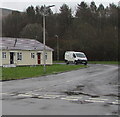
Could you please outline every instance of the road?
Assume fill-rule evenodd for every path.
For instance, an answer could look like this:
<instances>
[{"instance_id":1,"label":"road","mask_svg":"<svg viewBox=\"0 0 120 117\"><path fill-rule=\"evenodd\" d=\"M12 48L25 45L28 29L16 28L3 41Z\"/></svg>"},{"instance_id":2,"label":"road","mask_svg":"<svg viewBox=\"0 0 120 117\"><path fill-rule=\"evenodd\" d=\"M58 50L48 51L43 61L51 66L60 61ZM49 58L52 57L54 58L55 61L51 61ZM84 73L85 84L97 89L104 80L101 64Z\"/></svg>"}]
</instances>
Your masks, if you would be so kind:
<instances>
[{"instance_id":1,"label":"road","mask_svg":"<svg viewBox=\"0 0 120 117\"><path fill-rule=\"evenodd\" d=\"M51 75L40 77L21 80L7 81L2 83L2 94L1 92L2 98L1 97L2 102L2 114L5 115L117 115L118 113L118 104L119 106L118 97L118 66L116 65L108 65L92 64L87 68L83 68L78 70Z\"/></svg>"}]
</instances>

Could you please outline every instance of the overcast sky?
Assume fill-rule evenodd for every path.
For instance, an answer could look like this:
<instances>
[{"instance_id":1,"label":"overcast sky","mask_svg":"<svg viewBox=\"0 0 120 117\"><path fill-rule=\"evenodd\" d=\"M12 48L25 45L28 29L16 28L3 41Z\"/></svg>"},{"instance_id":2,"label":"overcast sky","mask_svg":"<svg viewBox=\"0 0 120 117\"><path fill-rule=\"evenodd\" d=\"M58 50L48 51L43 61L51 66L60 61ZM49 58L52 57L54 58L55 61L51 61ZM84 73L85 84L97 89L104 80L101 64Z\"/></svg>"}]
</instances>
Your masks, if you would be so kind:
<instances>
[{"instance_id":1,"label":"overcast sky","mask_svg":"<svg viewBox=\"0 0 120 117\"><path fill-rule=\"evenodd\" d=\"M1 8L5 8L14 10L25 11L27 7L32 5L35 6L40 5L38 6L45 5L53 5L54 3L55 7L51 9L55 12L58 12L59 11L59 7L63 5L62 4L66 3L71 9L72 7L73 12L76 8L77 4L79 4L83 1L87 3L88 5L92 2L90 1L94 1L95 2L97 6L102 3L105 7L109 5L110 3L114 3L114 4L118 5L119 0L0 0L0 6Z\"/></svg>"}]
</instances>

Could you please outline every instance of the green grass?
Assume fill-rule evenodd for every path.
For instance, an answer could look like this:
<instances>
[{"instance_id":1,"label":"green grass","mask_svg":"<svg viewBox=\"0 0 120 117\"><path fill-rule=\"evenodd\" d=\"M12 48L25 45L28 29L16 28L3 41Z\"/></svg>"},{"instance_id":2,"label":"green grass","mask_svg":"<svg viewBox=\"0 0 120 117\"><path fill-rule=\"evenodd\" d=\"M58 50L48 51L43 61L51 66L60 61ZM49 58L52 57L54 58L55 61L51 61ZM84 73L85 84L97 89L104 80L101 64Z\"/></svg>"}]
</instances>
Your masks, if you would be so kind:
<instances>
[{"instance_id":1,"label":"green grass","mask_svg":"<svg viewBox=\"0 0 120 117\"><path fill-rule=\"evenodd\" d=\"M58 73L68 71L75 70L77 69L87 67L83 65L65 65L55 64L51 66L46 66L46 73L44 73L43 66L39 66L27 67L23 67L7 68L2 68L2 78L1 80L3 81L8 80L21 79L33 77L36 77L45 75Z\"/></svg>"},{"instance_id":2,"label":"green grass","mask_svg":"<svg viewBox=\"0 0 120 117\"><path fill-rule=\"evenodd\" d=\"M88 61L88 64L120 64L120 62L116 61ZM63 61L54 61L54 63L66 63Z\"/></svg>"},{"instance_id":3,"label":"green grass","mask_svg":"<svg viewBox=\"0 0 120 117\"><path fill-rule=\"evenodd\" d=\"M118 61L88 61L89 64L118 64Z\"/></svg>"},{"instance_id":4,"label":"green grass","mask_svg":"<svg viewBox=\"0 0 120 117\"><path fill-rule=\"evenodd\" d=\"M2 67L0 67L0 79L2 79Z\"/></svg>"},{"instance_id":5,"label":"green grass","mask_svg":"<svg viewBox=\"0 0 120 117\"><path fill-rule=\"evenodd\" d=\"M65 63L65 61L53 61L53 63Z\"/></svg>"}]
</instances>

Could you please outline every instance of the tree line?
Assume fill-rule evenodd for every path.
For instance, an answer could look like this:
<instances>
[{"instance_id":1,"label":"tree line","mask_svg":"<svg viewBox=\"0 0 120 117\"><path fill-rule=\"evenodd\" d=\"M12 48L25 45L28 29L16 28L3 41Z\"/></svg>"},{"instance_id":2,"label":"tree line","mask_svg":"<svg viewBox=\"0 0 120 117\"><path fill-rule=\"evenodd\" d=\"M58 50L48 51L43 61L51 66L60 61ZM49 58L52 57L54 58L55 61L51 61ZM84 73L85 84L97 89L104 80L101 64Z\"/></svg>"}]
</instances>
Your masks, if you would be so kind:
<instances>
[{"instance_id":1,"label":"tree line","mask_svg":"<svg viewBox=\"0 0 120 117\"><path fill-rule=\"evenodd\" d=\"M77 10L76 8L75 14L72 14L72 10L67 4L63 4L60 8L58 13L53 13L53 11L49 8L47 12L48 12L46 18L46 44L52 48L54 49L54 58L56 61L57 55L57 40L58 38L59 46L60 61L64 59L64 52L69 50L80 51L84 52L87 56L89 60L118 60L118 34L119 28L118 21L120 21L119 15L120 11L120 7L116 5L113 3L108 6L104 7L102 3L97 7L95 3L96 2L91 2L89 6L86 2L81 2L81 3L77 5ZM22 12L15 11L7 17L3 19L2 26L2 36L9 37L21 37L35 39L41 42L43 42L43 23L42 14L41 14L44 8L44 6L40 6L32 7L34 6L30 6L25 10L27 11L20 13Z\"/></svg>"}]
</instances>

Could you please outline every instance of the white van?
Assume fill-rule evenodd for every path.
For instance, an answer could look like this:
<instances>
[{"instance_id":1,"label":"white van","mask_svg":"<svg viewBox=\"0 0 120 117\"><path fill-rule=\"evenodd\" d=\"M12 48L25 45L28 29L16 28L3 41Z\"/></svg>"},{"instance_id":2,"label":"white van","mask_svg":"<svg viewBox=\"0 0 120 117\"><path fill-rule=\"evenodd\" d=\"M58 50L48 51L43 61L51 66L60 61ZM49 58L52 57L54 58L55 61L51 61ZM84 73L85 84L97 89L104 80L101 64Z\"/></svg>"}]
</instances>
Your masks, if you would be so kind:
<instances>
[{"instance_id":1,"label":"white van","mask_svg":"<svg viewBox=\"0 0 120 117\"><path fill-rule=\"evenodd\" d=\"M65 60L66 64L72 63L76 64L80 63L86 65L87 65L87 59L86 55L82 52L68 51L66 51L65 54Z\"/></svg>"}]
</instances>

